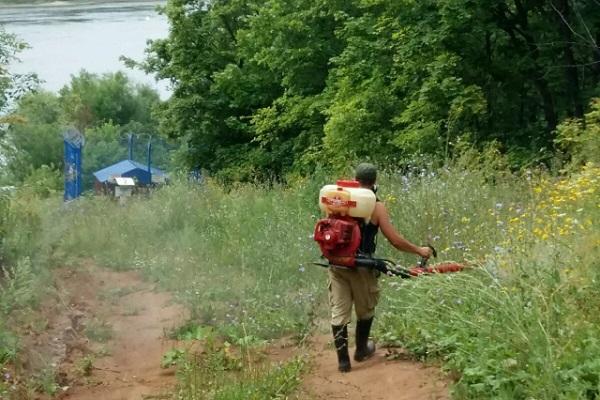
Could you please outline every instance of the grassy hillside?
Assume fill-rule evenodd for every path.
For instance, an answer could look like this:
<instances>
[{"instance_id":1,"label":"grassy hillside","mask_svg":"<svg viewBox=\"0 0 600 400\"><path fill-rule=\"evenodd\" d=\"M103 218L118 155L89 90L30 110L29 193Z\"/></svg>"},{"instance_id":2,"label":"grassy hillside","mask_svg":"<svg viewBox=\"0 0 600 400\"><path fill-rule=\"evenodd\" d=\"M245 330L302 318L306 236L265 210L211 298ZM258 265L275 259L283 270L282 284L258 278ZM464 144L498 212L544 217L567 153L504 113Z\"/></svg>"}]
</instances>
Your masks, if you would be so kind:
<instances>
[{"instance_id":1,"label":"grassy hillside","mask_svg":"<svg viewBox=\"0 0 600 400\"><path fill-rule=\"evenodd\" d=\"M384 294L376 322L376 333L380 341L408 347L416 357L439 359L457 380L454 397L463 399L597 398L600 346L597 340L600 231L598 227L600 168L591 165L560 179L535 171L517 175L496 171L494 157L465 157L452 168L403 170L381 178L381 197L389 207L396 226L411 240L420 242L430 238L444 260L466 261L474 267L470 272L405 281L383 278ZM309 263L319 257L311 235L317 217L316 192L327 179L315 177L286 188L245 185L225 189L211 182L199 187L177 182L147 198L139 198L122 207L105 198L88 198L52 213L48 204L34 208L41 234L36 234L39 253L75 267L81 259L94 258L99 264L119 269L136 269L169 290L191 311L191 320L180 332L181 337L203 336L206 328L211 336L248 349L281 336L303 337L310 329L312 320L327 318L325 271ZM232 377L222 370L224 358L182 363L181 398L250 398L248 393L271 397L268 380ZM292 390L303 366L295 361L282 370L260 372L259 377L276 376L284 381L286 390ZM210 395L188 382L204 379L207 370L221 370L219 379L211 380ZM380 239L380 254L410 265L415 257L399 255ZM19 239L19 228L8 235L10 241ZM228 385L234 381L239 382L238 392ZM26 264L17 264L17 270L27 270Z\"/></svg>"}]
</instances>

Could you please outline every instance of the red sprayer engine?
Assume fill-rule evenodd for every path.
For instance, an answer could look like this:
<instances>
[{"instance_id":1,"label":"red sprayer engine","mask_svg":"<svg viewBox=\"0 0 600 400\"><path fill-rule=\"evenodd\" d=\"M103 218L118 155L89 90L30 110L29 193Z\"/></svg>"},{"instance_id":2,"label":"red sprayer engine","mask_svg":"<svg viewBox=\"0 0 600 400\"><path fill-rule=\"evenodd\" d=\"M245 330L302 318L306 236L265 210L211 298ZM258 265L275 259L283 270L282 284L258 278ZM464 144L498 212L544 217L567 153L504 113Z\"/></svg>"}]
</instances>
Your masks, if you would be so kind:
<instances>
[{"instance_id":1,"label":"red sprayer engine","mask_svg":"<svg viewBox=\"0 0 600 400\"><path fill-rule=\"evenodd\" d=\"M355 267L355 260L361 241L361 236L359 220L368 220L371 216L375 206L376 200L374 193L370 190L361 188L357 181L340 180L334 185L326 185L321 189L319 197L319 206L327 217L318 221L314 233L314 240L319 244L322 254L331 264L351 267Z\"/></svg>"},{"instance_id":2,"label":"red sprayer engine","mask_svg":"<svg viewBox=\"0 0 600 400\"><path fill-rule=\"evenodd\" d=\"M314 239L319 245L323 256L333 264L351 267L355 265L355 258L361 242L361 234L359 225L356 220L350 217L330 217L318 221L314 233Z\"/></svg>"}]
</instances>

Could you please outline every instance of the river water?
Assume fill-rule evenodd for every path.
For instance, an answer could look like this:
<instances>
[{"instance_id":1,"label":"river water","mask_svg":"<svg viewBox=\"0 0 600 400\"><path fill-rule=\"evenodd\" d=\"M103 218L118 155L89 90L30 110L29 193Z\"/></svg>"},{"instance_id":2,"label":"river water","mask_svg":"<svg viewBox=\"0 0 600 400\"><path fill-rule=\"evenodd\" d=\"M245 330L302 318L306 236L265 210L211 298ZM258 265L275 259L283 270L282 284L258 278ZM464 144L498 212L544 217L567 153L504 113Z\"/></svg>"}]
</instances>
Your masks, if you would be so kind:
<instances>
[{"instance_id":1,"label":"river water","mask_svg":"<svg viewBox=\"0 0 600 400\"><path fill-rule=\"evenodd\" d=\"M39 4L9 5L0 5L0 25L8 32L15 34L22 40L28 43L30 47L19 54L21 62L10 65L9 69L16 73L36 73L43 82L42 87L55 92L70 81L70 76L83 69L95 73L114 72L122 69L136 82L146 83L158 90L162 98L168 97L168 88L165 82L156 82L154 78L136 70L127 69L119 59L122 55L138 60L143 59L147 40L166 37L168 33L168 23L166 17L156 12L156 7L166 2L157 0L137 1L61 1Z\"/></svg>"}]
</instances>

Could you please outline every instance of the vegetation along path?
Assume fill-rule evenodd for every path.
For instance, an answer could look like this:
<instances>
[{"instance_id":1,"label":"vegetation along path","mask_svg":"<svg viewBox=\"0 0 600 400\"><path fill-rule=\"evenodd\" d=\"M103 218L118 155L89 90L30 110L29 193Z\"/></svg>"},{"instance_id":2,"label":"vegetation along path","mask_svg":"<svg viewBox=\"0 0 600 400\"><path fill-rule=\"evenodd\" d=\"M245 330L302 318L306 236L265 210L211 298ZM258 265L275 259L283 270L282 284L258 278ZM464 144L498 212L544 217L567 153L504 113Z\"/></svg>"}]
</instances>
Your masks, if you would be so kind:
<instances>
[{"instance_id":1,"label":"vegetation along path","mask_svg":"<svg viewBox=\"0 0 600 400\"><path fill-rule=\"evenodd\" d=\"M179 344L167 338L167 333L185 321L187 313L184 308L174 303L170 295L156 291L153 285L145 281L135 272L120 272L88 265L79 269L61 269L56 274L57 285L64 303L65 315L55 315L54 330L62 331L63 353L59 375L61 386L58 397L62 399L83 400L92 399L125 400L173 398L175 382L173 369L161 369L161 360L164 354ZM310 345L305 349L271 347L267 353L273 363L283 362L295 355L311 360L311 367L306 374L295 398L310 399L340 398L349 399L448 399L447 384L441 379L438 371L407 360L389 359L384 350L379 350L374 358L364 363L355 365L352 373L343 375L338 372L329 334L317 334L310 339Z\"/></svg>"}]
</instances>

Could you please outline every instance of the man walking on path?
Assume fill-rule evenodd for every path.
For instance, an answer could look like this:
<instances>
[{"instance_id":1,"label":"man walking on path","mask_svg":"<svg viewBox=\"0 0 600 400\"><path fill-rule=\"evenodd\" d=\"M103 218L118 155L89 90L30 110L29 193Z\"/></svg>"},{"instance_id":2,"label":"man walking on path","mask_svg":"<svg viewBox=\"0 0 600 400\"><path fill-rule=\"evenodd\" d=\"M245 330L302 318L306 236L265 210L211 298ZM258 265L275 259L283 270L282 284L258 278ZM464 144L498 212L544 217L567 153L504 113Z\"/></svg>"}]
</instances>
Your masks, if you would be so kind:
<instances>
[{"instance_id":1,"label":"man walking on path","mask_svg":"<svg viewBox=\"0 0 600 400\"><path fill-rule=\"evenodd\" d=\"M360 362L369 358L375 353L375 344L369 340L369 336L379 296L378 277L379 272L374 270L360 267L351 269L332 265L329 269L329 298L331 310L331 323L338 359L338 369L342 372L350 372L351 366L348 350L348 337L347 326L350 321L353 303L357 317L356 334L356 349L354 355L354 360ZM378 200L369 223L361 222L361 243L359 251L362 256L372 256L376 248L376 237L379 229L390 243L397 249L406 252L413 253L427 259L432 255L432 250L428 247L419 247L407 240L399 233L395 229L391 223L388 212L383 203ZM376 185L377 171L374 165L367 163L361 163L356 169L355 178L363 188L369 189L376 193Z\"/></svg>"}]
</instances>

